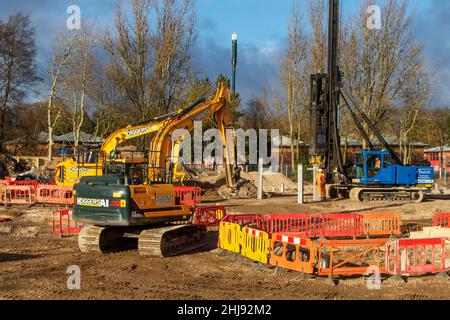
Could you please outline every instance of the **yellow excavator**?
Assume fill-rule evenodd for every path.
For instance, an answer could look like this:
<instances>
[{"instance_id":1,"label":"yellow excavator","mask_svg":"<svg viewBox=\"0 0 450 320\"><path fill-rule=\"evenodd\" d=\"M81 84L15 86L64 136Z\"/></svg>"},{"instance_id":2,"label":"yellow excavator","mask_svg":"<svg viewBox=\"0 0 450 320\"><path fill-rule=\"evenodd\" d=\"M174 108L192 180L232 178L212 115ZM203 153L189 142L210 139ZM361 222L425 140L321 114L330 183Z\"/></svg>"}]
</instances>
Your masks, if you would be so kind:
<instances>
[{"instance_id":1,"label":"yellow excavator","mask_svg":"<svg viewBox=\"0 0 450 320\"><path fill-rule=\"evenodd\" d=\"M179 151L180 143L185 137L181 135L177 140L173 141L172 136L175 130L183 129L189 132L194 128L194 121L203 121L212 118L213 116L221 135L223 148L223 162L225 167L227 187L233 187L234 174L231 148L235 143L227 144L227 129L231 130L231 135L234 140L233 119L230 102L230 94L226 85L220 84L215 91L214 98L208 101L206 96L195 103L189 108L184 109L177 116L170 118L162 129L158 131L156 135L151 142L151 148L150 162L157 165L166 164L162 167L171 167L168 173L172 175L174 181L183 180L186 173L179 170ZM150 168L149 176L155 178L159 174Z\"/></svg>"},{"instance_id":2,"label":"yellow excavator","mask_svg":"<svg viewBox=\"0 0 450 320\"><path fill-rule=\"evenodd\" d=\"M55 181L57 185L64 186L72 186L79 181L82 176L94 176L103 175L105 167L109 160L119 163L127 164L128 163L141 163L145 160L143 157L133 158L114 158L117 153L116 148L123 142L157 132L163 128L170 117L174 116L178 113L173 113L152 119L144 123L133 125L129 125L119 129L110 135L104 142L99 150L93 149L81 152L73 158L68 158L58 163L55 169Z\"/></svg>"},{"instance_id":3,"label":"yellow excavator","mask_svg":"<svg viewBox=\"0 0 450 320\"><path fill-rule=\"evenodd\" d=\"M218 128L221 133L224 146L224 159L230 159L230 151L225 142L226 136L226 129L232 127L232 115L230 105L230 94L227 86L221 82L214 91L207 94L186 108L175 112L157 117L145 122L134 125L129 125L118 130L111 134L103 143L100 150L91 150L80 153L77 160L73 158L68 158L58 163L55 169L55 180L57 185L66 186L72 186L84 176L96 176L103 175L107 166L113 163L126 166L138 164L142 164L147 160L142 156L132 157L134 156L120 157L121 152L116 149L120 144L126 141L151 134L155 134L150 144L149 159L149 175L152 180L161 179L166 179L166 175L170 174L172 182L178 181L183 184L186 172L179 169L178 153L180 144L184 137L180 136L177 141L172 141L172 134L178 129L192 130L194 126L194 121L203 121L211 117L215 117ZM227 176L227 185L231 187L232 176ZM170 161L171 169L166 171L167 161ZM230 167L225 171L232 174L231 164L226 164ZM130 151L131 155L136 154Z\"/></svg>"},{"instance_id":4,"label":"yellow excavator","mask_svg":"<svg viewBox=\"0 0 450 320\"><path fill-rule=\"evenodd\" d=\"M75 184L74 189L75 204L73 210L73 216L76 221L89 224L80 231L78 243L81 252L103 252L116 251L137 243L140 255L173 256L203 245L206 232L205 226L189 224L192 212L189 206L182 205L174 192L174 187L170 180L174 166L178 161L178 157L172 157L172 141L171 135L175 129L192 129L195 121L215 115L218 128L221 131L225 149L227 145L226 128L232 128L232 118L229 88L220 83L212 98L208 95L200 99L189 107L163 120L163 127L153 139L148 161L143 164L147 166L147 176L142 179L130 179L127 172L123 171L119 174L109 174L106 166L105 174L81 177L80 182ZM230 188L235 186L233 165L225 165L227 184ZM168 156L172 164L168 170L163 168ZM231 157L231 151L226 149L223 154L224 158ZM180 143L180 139L173 142L176 148Z\"/></svg>"}]
</instances>

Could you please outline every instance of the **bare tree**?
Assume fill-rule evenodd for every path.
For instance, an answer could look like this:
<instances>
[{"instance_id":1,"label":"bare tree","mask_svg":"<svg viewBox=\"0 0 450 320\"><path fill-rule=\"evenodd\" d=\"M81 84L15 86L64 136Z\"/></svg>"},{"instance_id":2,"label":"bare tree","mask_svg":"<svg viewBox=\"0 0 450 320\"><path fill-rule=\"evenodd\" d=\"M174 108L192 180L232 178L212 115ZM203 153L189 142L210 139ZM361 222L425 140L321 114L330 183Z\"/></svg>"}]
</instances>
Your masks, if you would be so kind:
<instances>
[{"instance_id":1,"label":"bare tree","mask_svg":"<svg viewBox=\"0 0 450 320\"><path fill-rule=\"evenodd\" d=\"M439 158L441 163L440 178L444 177L443 176L443 171L445 166L444 161L444 153L445 147L450 144L450 132L449 128L450 122L450 108L446 107L447 108L436 108L428 112L427 117L427 123L423 130L427 133L428 137L428 141L430 144L438 147L440 151L440 155Z\"/></svg>"},{"instance_id":2,"label":"bare tree","mask_svg":"<svg viewBox=\"0 0 450 320\"><path fill-rule=\"evenodd\" d=\"M59 92L64 72L66 68L74 46L74 38L72 38L67 34L63 34L58 38L56 40L57 46L54 50L51 60L50 71L49 69L48 75L50 79L50 83L49 94L46 108L47 114L48 145L48 156L50 162L53 158L53 139L54 129L57 125L61 117L63 110L63 104L57 98L57 93Z\"/></svg>"},{"instance_id":3,"label":"bare tree","mask_svg":"<svg viewBox=\"0 0 450 320\"><path fill-rule=\"evenodd\" d=\"M307 41L304 32L303 22L298 7L294 4L292 8L292 12L289 24L288 31L289 42L284 57L282 64L282 82L286 91L286 100L288 113L289 127L289 134L291 141L291 164L295 165L296 153L298 156L298 144L296 147L294 142L299 140L298 132L301 121L300 118L304 110L301 109L304 95L301 91L305 84L302 80L302 74L306 71L304 67L306 56Z\"/></svg>"},{"instance_id":4,"label":"bare tree","mask_svg":"<svg viewBox=\"0 0 450 320\"><path fill-rule=\"evenodd\" d=\"M94 72L95 76L89 91L89 95L92 101L94 108L92 115L94 126L92 135L94 139L98 137L104 138L117 128L133 122L133 115L126 111L130 109L130 103L123 92L107 75L106 69L107 67L98 60L94 67Z\"/></svg>"},{"instance_id":5,"label":"bare tree","mask_svg":"<svg viewBox=\"0 0 450 320\"><path fill-rule=\"evenodd\" d=\"M195 37L195 28L196 24L192 0L131 0L133 22L129 21L118 2L116 11L115 34L106 33L102 40L105 49L111 57L111 64L109 70L109 75L126 94L129 100L136 106L138 115L141 120L147 119L150 115L168 111L178 104L183 92L187 91L188 83L189 68L191 57L190 50ZM149 20L153 16L155 17L154 29Z\"/></svg>"},{"instance_id":6,"label":"bare tree","mask_svg":"<svg viewBox=\"0 0 450 320\"><path fill-rule=\"evenodd\" d=\"M21 101L25 94L25 90L39 79L36 75L36 67L34 62L36 51L34 41L34 30L30 25L30 17L19 12L9 17L7 22L0 21L0 151L2 151L2 145L4 141L5 134L4 129L7 110L12 107L13 104Z\"/></svg>"},{"instance_id":7,"label":"bare tree","mask_svg":"<svg viewBox=\"0 0 450 320\"><path fill-rule=\"evenodd\" d=\"M344 28L342 44L342 64L346 77L346 85L353 96L361 106L368 117L377 125L382 126L387 113L401 100L401 93L409 81L413 80L418 67L422 64L422 45L418 44L411 29L412 21L412 15L408 13L408 1L399 2L394 0L389 0L382 6L383 24L382 30L372 30L366 27L368 2L362 4L359 18L352 17Z\"/></svg>"},{"instance_id":8,"label":"bare tree","mask_svg":"<svg viewBox=\"0 0 450 320\"><path fill-rule=\"evenodd\" d=\"M132 13L133 21L130 22L121 8L119 0L117 3L115 23L115 35L107 31L102 39L103 46L109 54L111 58L111 63L109 69L109 76L115 81L117 85L127 96L137 109L137 115L142 121L149 115L150 95L149 85L150 79L151 61L151 31L149 19L152 1L148 0L132 0Z\"/></svg>"},{"instance_id":9,"label":"bare tree","mask_svg":"<svg viewBox=\"0 0 450 320\"><path fill-rule=\"evenodd\" d=\"M80 132L85 120L86 111L86 107L89 91L93 84L93 67L96 62L94 52L95 42L95 38L91 30L92 26L84 25L83 29L74 33L72 42L73 44L72 54L68 57L68 64L62 80L63 85L66 95L64 99L70 110L70 120L72 124L72 128L74 139L74 148L78 147L80 142Z\"/></svg>"},{"instance_id":10,"label":"bare tree","mask_svg":"<svg viewBox=\"0 0 450 320\"><path fill-rule=\"evenodd\" d=\"M177 105L182 98L185 87L188 84L190 75L191 47L196 38L196 17L194 11L192 0L162 0L156 2L155 10L157 19L157 25L152 38L152 45L154 60L152 82L152 91L154 94L152 101L155 102L154 109L159 108L158 113L164 112L166 113Z\"/></svg>"},{"instance_id":11,"label":"bare tree","mask_svg":"<svg viewBox=\"0 0 450 320\"><path fill-rule=\"evenodd\" d=\"M316 73L320 73L325 72L325 65L326 43L325 30L326 32L325 23L325 14L326 10L324 0L314 0L309 2L308 3L308 19L312 30L312 34L309 38L309 45L311 53L311 64L310 62L311 69L309 74Z\"/></svg>"},{"instance_id":12,"label":"bare tree","mask_svg":"<svg viewBox=\"0 0 450 320\"><path fill-rule=\"evenodd\" d=\"M411 151L414 140L415 132L418 128L417 125L423 109L426 103L429 102L429 96L430 90L428 77L419 69L415 77L418 79L410 81L404 89L402 93L403 97L403 106L397 108L396 112L399 128L399 141L400 153L404 164L411 164Z\"/></svg>"}]
</instances>

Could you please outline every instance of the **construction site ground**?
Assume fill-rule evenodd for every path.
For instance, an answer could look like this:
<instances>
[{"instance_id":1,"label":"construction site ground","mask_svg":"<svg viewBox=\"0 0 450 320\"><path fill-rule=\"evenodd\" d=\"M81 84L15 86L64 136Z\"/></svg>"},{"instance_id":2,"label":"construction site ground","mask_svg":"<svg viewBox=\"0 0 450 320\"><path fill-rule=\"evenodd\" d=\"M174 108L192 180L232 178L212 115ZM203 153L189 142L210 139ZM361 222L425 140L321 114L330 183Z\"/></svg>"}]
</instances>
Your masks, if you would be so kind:
<instances>
[{"instance_id":1,"label":"construction site ground","mask_svg":"<svg viewBox=\"0 0 450 320\"><path fill-rule=\"evenodd\" d=\"M291 272L276 273L275 269L263 268L258 264L230 255L223 255L214 250L217 233L209 233L210 244L201 251L172 258L141 257L136 250L106 254L81 254L78 249L76 236L62 238L51 233L51 214L56 208L24 207L0 208L0 215L9 216L13 221L0 223L0 299L221 299L398 299L402 300L421 299L450 299L450 281L431 276L410 279L405 284L391 280L383 281L380 290L369 290L363 278L342 279L337 286L331 286L325 278L303 281L298 280L299 273ZM204 202L226 204L228 212L237 213L373 212L400 212L404 221L411 221L424 225L430 225L432 216L437 210L450 211L450 195L437 195L420 204L400 204L384 203L356 204L347 200L323 203L298 205L294 196L274 197L260 201L254 200L221 200L211 197ZM72 265L80 266L81 273L81 290L71 290L67 289L67 268Z\"/></svg>"}]
</instances>

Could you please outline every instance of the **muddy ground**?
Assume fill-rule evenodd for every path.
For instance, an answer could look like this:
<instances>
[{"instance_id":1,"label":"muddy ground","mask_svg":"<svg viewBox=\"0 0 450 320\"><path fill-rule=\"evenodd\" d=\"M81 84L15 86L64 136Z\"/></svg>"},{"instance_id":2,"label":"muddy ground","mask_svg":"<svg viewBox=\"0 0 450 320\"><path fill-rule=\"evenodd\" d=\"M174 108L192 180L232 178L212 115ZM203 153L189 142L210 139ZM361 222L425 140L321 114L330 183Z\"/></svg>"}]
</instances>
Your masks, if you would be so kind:
<instances>
[{"instance_id":1,"label":"muddy ground","mask_svg":"<svg viewBox=\"0 0 450 320\"><path fill-rule=\"evenodd\" d=\"M61 238L51 234L51 213L55 208L14 208L0 208L0 214L12 217L13 221L0 223L0 299L226 299L435 299L450 299L450 281L431 276L410 279L404 284L389 280L383 282L380 290L369 290L362 278L341 280L337 286L332 286L324 279L299 281L297 273L289 272L277 274L274 269L262 268L257 264L229 255L222 255L214 251L215 232L210 233L211 245L203 251L172 258L146 258L139 256L137 250L107 254L81 254L78 250L76 237ZM285 213L320 212L400 212L404 220L413 220L425 225L430 224L432 215L437 211L450 211L450 200L448 196L437 196L421 204L354 204L347 200L320 204L297 205L294 197L274 197L261 201L247 200L222 201L210 199L210 203L224 203L231 213ZM72 265L80 266L81 273L81 290L67 290L67 268Z\"/></svg>"}]
</instances>

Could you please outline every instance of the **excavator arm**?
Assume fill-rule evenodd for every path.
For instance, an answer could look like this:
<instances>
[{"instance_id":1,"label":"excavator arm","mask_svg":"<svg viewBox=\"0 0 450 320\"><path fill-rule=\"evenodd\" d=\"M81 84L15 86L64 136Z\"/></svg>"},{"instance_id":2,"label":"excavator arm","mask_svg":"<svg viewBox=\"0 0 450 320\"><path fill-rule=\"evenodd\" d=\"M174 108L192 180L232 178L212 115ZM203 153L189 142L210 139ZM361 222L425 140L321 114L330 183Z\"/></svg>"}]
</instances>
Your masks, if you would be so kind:
<instances>
[{"instance_id":1,"label":"excavator arm","mask_svg":"<svg viewBox=\"0 0 450 320\"><path fill-rule=\"evenodd\" d=\"M170 119L178 114L177 112L168 114L157 117L145 122L134 125L129 125L118 130L111 134L104 142L101 148L105 155L109 155L118 145L126 141L147 135L153 133L163 130L162 129Z\"/></svg>"},{"instance_id":2,"label":"excavator arm","mask_svg":"<svg viewBox=\"0 0 450 320\"><path fill-rule=\"evenodd\" d=\"M208 99L209 93L168 121L163 129L152 139L151 146L150 162L155 166L149 169L149 175L150 179L156 175L156 171L165 168L166 160L170 159L172 168L171 173L176 180L179 176L181 181L184 177L184 173L178 172L179 156L179 146L184 137L182 136L176 141L172 141L172 135L176 129L184 129L190 132L194 127L194 121L203 121L212 117L215 117L218 129L220 131L224 150L223 154L227 185L232 189L235 185L234 177L231 145L234 145L234 138L232 143L227 142L227 129L233 129L233 119L231 110L230 95L229 89L225 84L221 83L216 90L213 98Z\"/></svg>"},{"instance_id":3,"label":"excavator arm","mask_svg":"<svg viewBox=\"0 0 450 320\"><path fill-rule=\"evenodd\" d=\"M98 157L92 158L97 160L92 161L76 160L69 158L58 163L55 170L55 180L58 185L69 186L73 186L83 176L91 176L102 175L105 161L111 154L111 152L115 150L117 146L126 141L140 137L160 131L171 118L177 116L178 112L176 112L156 117L147 121L135 124L131 124L119 129L108 136L102 145Z\"/></svg>"},{"instance_id":4,"label":"excavator arm","mask_svg":"<svg viewBox=\"0 0 450 320\"><path fill-rule=\"evenodd\" d=\"M100 154L96 163L80 163L71 159L60 162L57 167L57 184L62 185L72 185L77 182L82 175L102 175L106 158L123 142L150 134L156 133L151 142L149 158L149 181L158 181L163 174L166 179L166 159L172 159L170 174L177 179L183 181L185 173L178 171L178 156L180 143L184 137L182 136L172 144L172 133L178 129L185 129L190 132L194 127L194 121L202 121L215 116L218 128L221 133L224 150L223 154L226 173L227 187L233 188L235 183L233 176L233 165L231 164L232 150L227 142L226 131L233 126L233 120L230 101L230 93L228 87L221 83L218 87L186 108L139 123L126 126L109 135L102 145ZM213 98L209 97L214 94Z\"/></svg>"}]
</instances>

